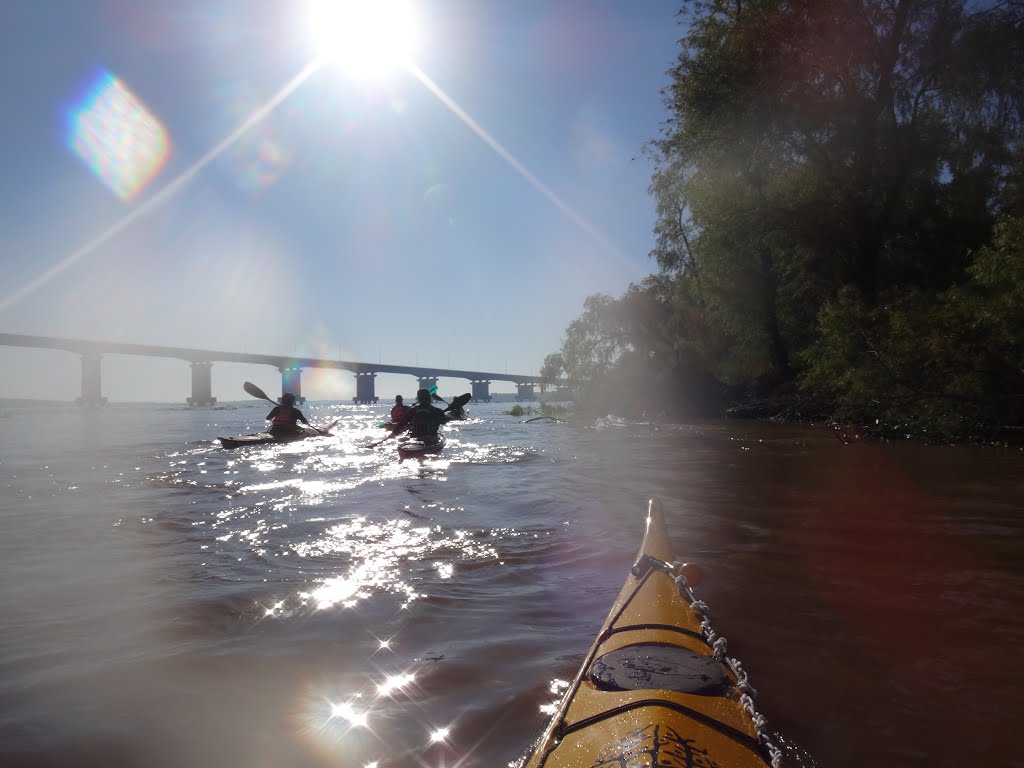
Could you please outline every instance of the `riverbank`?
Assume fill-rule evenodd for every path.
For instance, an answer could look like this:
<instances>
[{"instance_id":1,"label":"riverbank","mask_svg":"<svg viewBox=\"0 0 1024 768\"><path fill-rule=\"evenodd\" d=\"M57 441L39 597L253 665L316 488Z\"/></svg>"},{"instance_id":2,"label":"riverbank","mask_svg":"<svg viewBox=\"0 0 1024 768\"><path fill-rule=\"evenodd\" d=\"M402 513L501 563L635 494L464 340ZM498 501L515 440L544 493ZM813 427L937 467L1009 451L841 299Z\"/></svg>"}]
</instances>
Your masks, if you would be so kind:
<instances>
[{"instance_id":1,"label":"riverbank","mask_svg":"<svg viewBox=\"0 0 1024 768\"><path fill-rule=\"evenodd\" d=\"M1024 426L1010 425L973 425L958 432L930 429L916 424L909 418L899 423L889 423L878 420L865 423L843 417L837 410L799 391L787 390L768 396L742 398L725 406L721 415L728 419L748 419L771 422L830 426L841 441L850 442L863 439L888 441L913 440L927 444L983 445L1024 448Z\"/></svg>"}]
</instances>

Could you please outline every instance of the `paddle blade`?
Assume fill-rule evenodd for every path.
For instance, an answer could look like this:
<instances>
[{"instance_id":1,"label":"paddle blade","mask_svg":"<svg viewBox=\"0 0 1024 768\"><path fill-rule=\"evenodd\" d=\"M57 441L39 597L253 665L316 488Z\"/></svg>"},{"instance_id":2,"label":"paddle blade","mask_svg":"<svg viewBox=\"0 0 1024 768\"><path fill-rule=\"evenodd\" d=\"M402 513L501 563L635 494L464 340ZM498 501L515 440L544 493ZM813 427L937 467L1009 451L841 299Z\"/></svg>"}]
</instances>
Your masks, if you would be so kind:
<instances>
[{"instance_id":1,"label":"paddle blade","mask_svg":"<svg viewBox=\"0 0 1024 768\"><path fill-rule=\"evenodd\" d=\"M388 436L365 446L367 448L374 448L399 434L406 432L409 428L409 424L403 424L400 428L391 430L388 435Z\"/></svg>"},{"instance_id":2,"label":"paddle blade","mask_svg":"<svg viewBox=\"0 0 1024 768\"><path fill-rule=\"evenodd\" d=\"M343 420L339 417L330 422L324 426L316 428L320 433L327 436L330 436L330 430Z\"/></svg>"},{"instance_id":3,"label":"paddle blade","mask_svg":"<svg viewBox=\"0 0 1024 768\"><path fill-rule=\"evenodd\" d=\"M460 408L469 402L472 398L472 393L465 393L465 394L455 397L445 412Z\"/></svg>"},{"instance_id":4,"label":"paddle blade","mask_svg":"<svg viewBox=\"0 0 1024 768\"><path fill-rule=\"evenodd\" d=\"M267 396L265 392L253 383L246 381L243 385L243 389L249 394L254 397L266 400L276 404L276 401Z\"/></svg>"}]
</instances>

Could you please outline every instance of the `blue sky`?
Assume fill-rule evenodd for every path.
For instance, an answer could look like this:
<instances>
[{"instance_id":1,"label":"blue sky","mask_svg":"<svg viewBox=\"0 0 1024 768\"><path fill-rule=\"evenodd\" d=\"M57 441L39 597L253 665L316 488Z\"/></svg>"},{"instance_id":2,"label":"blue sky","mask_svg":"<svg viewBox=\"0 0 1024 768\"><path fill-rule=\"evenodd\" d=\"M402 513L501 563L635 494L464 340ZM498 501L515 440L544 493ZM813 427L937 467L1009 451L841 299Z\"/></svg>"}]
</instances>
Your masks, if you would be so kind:
<instances>
[{"instance_id":1,"label":"blue sky","mask_svg":"<svg viewBox=\"0 0 1024 768\"><path fill-rule=\"evenodd\" d=\"M0 130L0 243L6 280L0 295L0 332L535 374L592 292L617 294L656 269L652 260L654 204L647 191L652 170L640 152L666 117L660 94L677 54L679 0L425 0L415 3L419 41L414 60L423 78L404 70L364 80L326 64L294 83L317 55L302 1L8 0L0 6L0 81L5 105ZM166 135L163 166L133 198L119 197L71 147L69 121L104 72L139 99ZM0 397L76 398L80 390L80 365L75 355L0 347ZM153 400L183 402L190 392L190 372L185 362L109 356L103 362L103 394L114 401ZM248 378L271 392L281 381L273 368L217 364L212 393L221 400L245 399L240 383ZM304 374L305 396L351 399L355 382L349 373ZM291 82L295 86L264 118L213 158L209 154ZM414 378L379 376L375 387L382 398L415 392ZM447 395L468 390L468 381L443 381Z\"/></svg>"}]
</instances>

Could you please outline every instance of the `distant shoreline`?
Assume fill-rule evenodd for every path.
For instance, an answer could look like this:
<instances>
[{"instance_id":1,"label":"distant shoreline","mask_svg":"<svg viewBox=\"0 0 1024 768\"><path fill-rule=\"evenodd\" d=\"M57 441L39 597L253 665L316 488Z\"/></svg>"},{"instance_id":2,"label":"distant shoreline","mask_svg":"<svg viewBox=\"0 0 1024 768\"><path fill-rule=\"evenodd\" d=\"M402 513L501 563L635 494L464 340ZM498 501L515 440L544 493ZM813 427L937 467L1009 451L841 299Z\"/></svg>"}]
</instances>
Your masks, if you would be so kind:
<instances>
[{"instance_id":1,"label":"distant shoreline","mask_svg":"<svg viewBox=\"0 0 1024 768\"><path fill-rule=\"evenodd\" d=\"M108 401L106 405L162 406L175 405L190 408L216 407L222 405L264 402L254 398L237 400L218 400L214 406L190 406L182 400L170 401ZM75 400L61 400L18 398L0 398L0 408L52 406L78 406ZM519 402L514 393L492 393L492 403L514 403ZM330 400L307 399L306 404L310 405L322 403L329 404L341 404L352 405L351 399L339 400ZM554 400L548 395L542 399L537 398L523 403L551 402L561 402L561 400ZM387 397L381 396L377 405L393 405L394 397Z\"/></svg>"}]
</instances>

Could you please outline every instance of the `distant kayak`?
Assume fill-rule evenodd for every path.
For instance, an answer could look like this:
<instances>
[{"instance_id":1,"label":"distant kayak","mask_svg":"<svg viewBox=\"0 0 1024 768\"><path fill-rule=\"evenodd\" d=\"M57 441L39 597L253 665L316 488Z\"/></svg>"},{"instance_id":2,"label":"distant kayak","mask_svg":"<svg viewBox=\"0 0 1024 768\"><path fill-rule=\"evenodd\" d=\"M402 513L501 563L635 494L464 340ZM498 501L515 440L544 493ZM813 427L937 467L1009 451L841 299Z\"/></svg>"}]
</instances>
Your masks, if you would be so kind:
<instances>
[{"instance_id":1,"label":"distant kayak","mask_svg":"<svg viewBox=\"0 0 1024 768\"><path fill-rule=\"evenodd\" d=\"M546 730L524 763L523 768L595 768L599 766L714 766L718 768L767 768L782 751L772 741L754 700L756 694L738 660L726 656L725 641L712 631L706 605L694 596L691 587L701 580L698 566L675 562L659 502L650 501L646 533L639 555L596 639Z\"/></svg>"},{"instance_id":2,"label":"distant kayak","mask_svg":"<svg viewBox=\"0 0 1024 768\"><path fill-rule=\"evenodd\" d=\"M324 436L331 436L330 432L326 429L310 427L300 427L299 432L292 434L274 435L267 432L257 433L236 437L217 437L224 449L232 449L247 446L271 443L285 443L298 441L309 437Z\"/></svg>"},{"instance_id":3,"label":"distant kayak","mask_svg":"<svg viewBox=\"0 0 1024 768\"><path fill-rule=\"evenodd\" d=\"M410 438L404 440L398 444L398 452L400 457L404 459L411 458L416 458L440 453L443 449L446 443L446 439L441 433L436 436L419 438Z\"/></svg>"}]
</instances>

